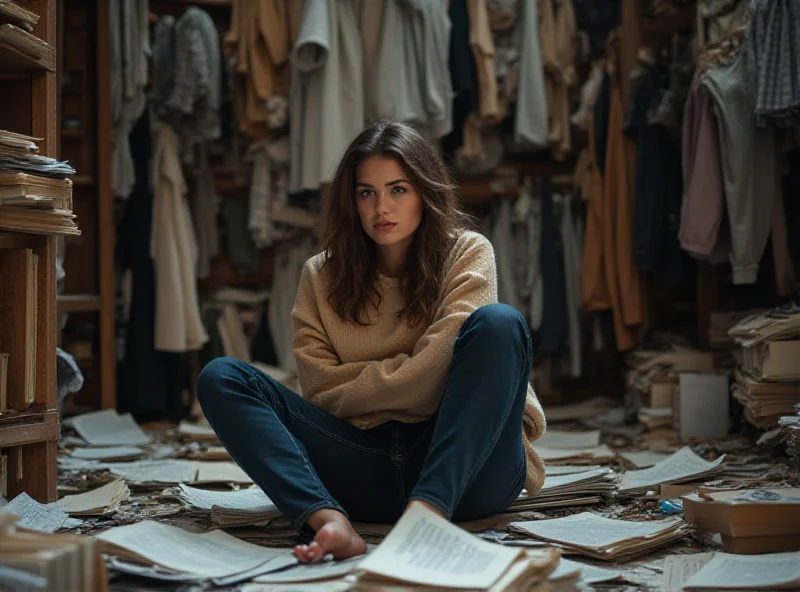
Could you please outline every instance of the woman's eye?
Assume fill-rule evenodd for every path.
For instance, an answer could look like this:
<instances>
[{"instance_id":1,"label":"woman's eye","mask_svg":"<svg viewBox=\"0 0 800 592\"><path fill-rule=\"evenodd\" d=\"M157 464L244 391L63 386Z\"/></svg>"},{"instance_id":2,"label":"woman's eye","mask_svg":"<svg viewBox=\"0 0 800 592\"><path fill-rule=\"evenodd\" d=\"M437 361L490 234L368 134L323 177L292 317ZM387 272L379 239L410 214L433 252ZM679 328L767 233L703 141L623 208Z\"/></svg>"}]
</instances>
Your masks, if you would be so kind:
<instances>
[{"instance_id":1,"label":"woman's eye","mask_svg":"<svg viewBox=\"0 0 800 592\"><path fill-rule=\"evenodd\" d=\"M406 188L401 186L396 186L392 188L392 193L396 194L399 193L404 193L406 192Z\"/></svg>"},{"instance_id":2,"label":"woman's eye","mask_svg":"<svg viewBox=\"0 0 800 592\"><path fill-rule=\"evenodd\" d=\"M369 197L373 194L372 190L364 189L362 189L362 190L358 192L358 196L361 197Z\"/></svg>"}]
</instances>

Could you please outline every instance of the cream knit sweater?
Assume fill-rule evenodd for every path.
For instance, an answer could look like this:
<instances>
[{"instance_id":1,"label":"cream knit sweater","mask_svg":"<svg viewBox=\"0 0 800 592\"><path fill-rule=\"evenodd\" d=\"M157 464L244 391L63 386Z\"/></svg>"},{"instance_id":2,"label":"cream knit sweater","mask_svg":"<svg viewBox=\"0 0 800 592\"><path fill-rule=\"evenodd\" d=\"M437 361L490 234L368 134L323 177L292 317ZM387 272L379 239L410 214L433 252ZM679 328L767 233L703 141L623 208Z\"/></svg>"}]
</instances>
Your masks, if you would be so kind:
<instances>
[{"instance_id":1,"label":"cream knit sweater","mask_svg":"<svg viewBox=\"0 0 800 592\"><path fill-rule=\"evenodd\" d=\"M292 315L294 328L293 349L296 358L302 397L320 408L362 429L369 429L391 420L409 423L420 422L431 418L439 406L450 368L455 342L462 324L474 310L484 305L497 302L497 279L494 252L490 242L478 233L467 231L459 236L447 259L439 307L432 324L412 328L394 314L404 306L397 279L380 275L383 299L378 310L371 307L368 315L369 325L364 327L342 320L328 304L326 274L322 272L323 253L312 257L304 266ZM522 429L526 440L537 440L545 431L545 417L529 384ZM531 447L527 446L527 475L525 487L531 496L540 490L544 479L544 466Z\"/></svg>"}]
</instances>

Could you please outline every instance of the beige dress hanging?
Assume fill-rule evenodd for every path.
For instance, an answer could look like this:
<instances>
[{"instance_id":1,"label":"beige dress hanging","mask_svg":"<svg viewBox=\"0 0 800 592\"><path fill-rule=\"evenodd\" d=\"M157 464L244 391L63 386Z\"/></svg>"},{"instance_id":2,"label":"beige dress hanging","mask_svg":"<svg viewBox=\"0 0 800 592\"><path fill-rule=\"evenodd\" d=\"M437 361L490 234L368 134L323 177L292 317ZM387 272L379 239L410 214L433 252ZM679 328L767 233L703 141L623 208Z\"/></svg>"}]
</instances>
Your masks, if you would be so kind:
<instances>
[{"instance_id":1,"label":"beige dress hanging","mask_svg":"<svg viewBox=\"0 0 800 592\"><path fill-rule=\"evenodd\" d=\"M186 195L187 189L181 168L179 152L180 140L176 133L166 124L156 123L153 128L154 153L153 158L154 189L151 248L155 277L156 296L155 333L155 349L160 351L179 352L199 350L208 339L200 314L198 301L196 268L198 259L198 248Z\"/></svg>"}]
</instances>

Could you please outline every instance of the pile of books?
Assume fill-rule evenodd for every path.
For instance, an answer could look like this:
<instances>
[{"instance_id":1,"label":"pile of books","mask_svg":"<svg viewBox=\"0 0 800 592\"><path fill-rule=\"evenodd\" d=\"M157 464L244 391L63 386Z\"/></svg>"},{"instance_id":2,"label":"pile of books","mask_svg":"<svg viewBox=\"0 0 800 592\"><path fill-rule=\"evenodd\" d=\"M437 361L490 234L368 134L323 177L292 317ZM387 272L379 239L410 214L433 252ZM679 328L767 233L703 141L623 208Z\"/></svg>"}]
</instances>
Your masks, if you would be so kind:
<instances>
[{"instance_id":1,"label":"pile of books","mask_svg":"<svg viewBox=\"0 0 800 592\"><path fill-rule=\"evenodd\" d=\"M4 60L12 62L35 62L47 69L54 70L55 66L54 53L53 47L32 33L39 20L39 15L28 10L9 0L0 2L0 46L4 51Z\"/></svg>"},{"instance_id":2,"label":"pile of books","mask_svg":"<svg viewBox=\"0 0 800 592\"><path fill-rule=\"evenodd\" d=\"M682 496L685 520L700 529L721 535L724 550L729 553L746 554L757 554L800 550L800 488L766 488L735 490L720 490L701 486L697 492Z\"/></svg>"},{"instance_id":3,"label":"pile of books","mask_svg":"<svg viewBox=\"0 0 800 592\"><path fill-rule=\"evenodd\" d=\"M795 411L794 415L783 416L779 421L781 428L783 438L787 445L787 450L790 457L793 461L796 468L800 468L800 403L795 405Z\"/></svg>"},{"instance_id":4,"label":"pile of books","mask_svg":"<svg viewBox=\"0 0 800 592\"><path fill-rule=\"evenodd\" d=\"M791 303L785 306L747 317L735 325L729 332L739 348L736 353L740 367L732 387L733 396L743 405L746 420L760 429L769 429L777 426L782 416L791 415L794 411L795 404L800 403L800 366L796 363L800 356L800 307Z\"/></svg>"},{"instance_id":5,"label":"pile of books","mask_svg":"<svg viewBox=\"0 0 800 592\"><path fill-rule=\"evenodd\" d=\"M96 540L86 536L18 531L15 525L19 518L14 515L0 515L0 563L2 570L3 589L43 589L55 592L70 592L78 590L90 592L105 592L108 588L107 572Z\"/></svg>"},{"instance_id":6,"label":"pile of books","mask_svg":"<svg viewBox=\"0 0 800 592\"><path fill-rule=\"evenodd\" d=\"M40 155L37 142L42 139L0 130L0 228L34 233L80 235L72 209L72 182L68 177L76 171L66 163Z\"/></svg>"}]
</instances>

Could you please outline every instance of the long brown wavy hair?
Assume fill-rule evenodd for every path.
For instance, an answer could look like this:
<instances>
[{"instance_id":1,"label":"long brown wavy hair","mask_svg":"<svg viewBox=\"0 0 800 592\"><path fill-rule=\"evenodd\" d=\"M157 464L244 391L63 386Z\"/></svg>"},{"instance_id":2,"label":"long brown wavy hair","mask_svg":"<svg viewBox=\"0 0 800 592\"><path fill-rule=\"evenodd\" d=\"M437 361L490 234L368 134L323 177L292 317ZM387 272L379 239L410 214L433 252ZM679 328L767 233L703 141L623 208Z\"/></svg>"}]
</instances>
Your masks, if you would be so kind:
<instances>
[{"instance_id":1,"label":"long brown wavy hair","mask_svg":"<svg viewBox=\"0 0 800 592\"><path fill-rule=\"evenodd\" d=\"M380 155L398 158L411 182L423 200L422 220L414 234L400 277L400 285L406 306L396 314L404 317L410 326L433 321L444 273L444 263L459 233L475 225L474 220L460 209L453 179L443 161L437 148L410 125L389 121L379 121L371 124L359 134L347 149L331 182L324 200L323 221L320 249L326 255L323 267L327 272L329 289L327 301L342 319L365 326L364 315L368 305L380 306L381 298L378 282L377 250L374 242L362 228L356 205L356 170L363 159Z\"/></svg>"}]
</instances>

